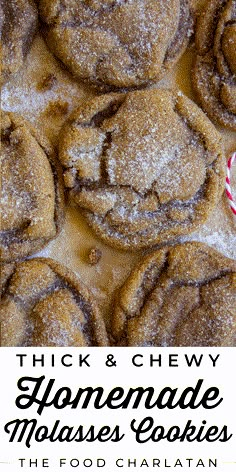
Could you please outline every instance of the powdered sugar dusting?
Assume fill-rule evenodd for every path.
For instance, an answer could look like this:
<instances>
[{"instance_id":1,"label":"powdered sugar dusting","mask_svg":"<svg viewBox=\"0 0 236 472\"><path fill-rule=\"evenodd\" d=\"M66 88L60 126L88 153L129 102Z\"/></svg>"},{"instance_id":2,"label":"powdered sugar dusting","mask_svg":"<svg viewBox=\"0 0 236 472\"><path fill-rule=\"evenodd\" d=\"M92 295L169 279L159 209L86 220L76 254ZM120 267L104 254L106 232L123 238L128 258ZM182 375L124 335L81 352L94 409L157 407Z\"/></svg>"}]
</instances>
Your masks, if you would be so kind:
<instances>
[{"instance_id":1,"label":"powdered sugar dusting","mask_svg":"<svg viewBox=\"0 0 236 472\"><path fill-rule=\"evenodd\" d=\"M194 232L189 236L181 239L181 241L191 240L195 240L206 243L213 247L222 253L229 258L236 259L236 223L233 215L228 207L227 199L224 195L221 201L218 206L213 212L206 224L201 227L198 232Z\"/></svg>"},{"instance_id":2,"label":"powdered sugar dusting","mask_svg":"<svg viewBox=\"0 0 236 472\"><path fill-rule=\"evenodd\" d=\"M33 44L30 52L26 59L24 68L9 82L2 87L1 94L1 108L6 111L12 111L20 114L41 128L45 132L52 141L56 134L67 117L68 113L82 100L93 93L87 90L81 85L74 81L72 77L66 72L62 70L47 48L41 37L37 36ZM51 76L55 77L55 83L52 88L40 90L39 86L45 79ZM67 104L68 108L65 114L56 112L59 104ZM49 114L45 113L49 104L55 104L55 109L50 111Z\"/></svg>"}]
</instances>

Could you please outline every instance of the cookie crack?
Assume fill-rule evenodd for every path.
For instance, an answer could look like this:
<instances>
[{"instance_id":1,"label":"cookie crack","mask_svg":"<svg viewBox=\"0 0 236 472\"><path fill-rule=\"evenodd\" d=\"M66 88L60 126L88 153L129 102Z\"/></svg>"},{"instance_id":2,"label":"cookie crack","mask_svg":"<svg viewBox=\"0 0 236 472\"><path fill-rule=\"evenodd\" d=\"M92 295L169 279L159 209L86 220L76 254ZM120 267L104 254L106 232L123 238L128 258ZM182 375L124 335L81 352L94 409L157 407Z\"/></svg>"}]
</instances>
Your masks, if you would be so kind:
<instances>
[{"instance_id":1,"label":"cookie crack","mask_svg":"<svg viewBox=\"0 0 236 472\"><path fill-rule=\"evenodd\" d=\"M188 118L181 113L178 107L178 105L176 102L174 109L174 111L179 117L182 121L183 123L186 127L190 131L192 136L196 143L197 144L202 145L202 148L203 146L205 152L208 152L208 148L207 145L206 140L203 134L199 129L195 128ZM206 162L204 166L209 167Z\"/></svg>"},{"instance_id":2,"label":"cookie crack","mask_svg":"<svg viewBox=\"0 0 236 472\"><path fill-rule=\"evenodd\" d=\"M27 334L28 337L32 335L35 323L35 319L33 311L37 303L41 301L51 294L56 292L61 289L66 289L71 292L76 303L79 307L83 313L85 317L85 323L83 326L78 320L78 325L80 330L91 343L95 339L92 326L90 326L90 321L92 313L92 308L91 303L87 301L80 295L76 291L69 283L63 282L60 278L56 277L56 279L53 283L42 290L34 296L33 292L26 298L22 299L22 296L16 294L9 291L11 283L11 275L6 283L3 295L7 297L11 300L18 306L21 311L25 313L29 320L30 325L28 328L29 332Z\"/></svg>"},{"instance_id":3,"label":"cookie crack","mask_svg":"<svg viewBox=\"0 0 236 472\"><path fill-rule=\"evenodd\" d=\"M29 311L30 313L34 308L37 302L44 299L45 297L58 290L66 287L58 278L56 281L49 286L48 286L35 295L31 291L30 297L29 295L27 299L25 296L23 301L22 296L11 292L8 294L6 289L6 295L8 295L9 295L10 299L18 306L29 315ZM11 281L9 281L8 289L9 288L10 288Z\"/></svg>"},{"instance_id":4,"label":"cookie crack","mask_svg":"<svg viewBox=\"0 0 236 472\"><path fill-rule=\"evenodd\" d=\"M7 243L9 240L13 242L18 242L22 233L23 232L30 226L31 222L32 221L27 219L20 227L11 229L12 230L3 230L1 231L0 238L1 244L7 244Z\"/></svg>"},{"instance_id":5,"label":"cookie crack","mask_svg":"<svg viewBox=\"0 0 236 472\"><path fill-rule=\"evenodd\" d=\"M73 295L73 297L84 315L85 319L85 324L79 323L79 326L81 331L89 341L91 343L96 340L95 339L93 328L93 324L92 323L90 324L92 313L92 307L90 303L88 301L84 300L82 296L78 295L78 293L73 288L73 287L68 284L65 284L65 287L69 289Z\"/></svg>"},{"instance_id":6,"label":"cookie crack","mask_svg":"<svg viewBox=\"0 0 236 472\"><path fill-rule=\"evenodd\" d=\"M10 125L5 128L1 128L1 141L6 143L11 144L11 134L16 130L19 128L23 128L15 126L13 122L11 121Z\"/></svg>"},{"instance_id":7,"label":"cookie crack","mask_svg":"<svg viewBox=\"0 0 236 472\"><path fill-rule=\"evenodd\" d=\"M152 217L160 217L158 221L152 222L153 226L159 225L161 217L165 214L168 219L168 221L172 220L171 216L168 216L168 210L174 209L190 209L190 212L200 201L204 198L205 190L208 185L208 177L206 180L195 195L195 196L187 201L176 200L173 205L172 201L162 205L162 207L155 210L151 210L141 211L137 209L137 214L144 216L150 219ZM86 212L88 212L95 216L102 224L107 222L111 227L111 222L106 220L109 216L114 210L116 206L114 206L101 216L90 210L86 209ZM136 189L129 185L109 185L103 190L110 190L126 188L135 192L143 201L143 194L138 193ZM87 184L86 189L91 190L96 190L100 188L100 181L95 184ZM147 229L140 228L137 232L139 234L146 235ZM184 222L186 223L191 222L193 217L190 213ZM136 203L132 204L129 204L129 211L136 208ZM119 226L119 222L117 225L114 222L112 225L113 228ZM150 195L156 195L153 191ZM161 247L162 243L157 246ZM84 183L82 187L85 187ZM173 226L175 223L173 220ZM77 191L79 187L78 185Z\"/></svg>"},{"instance_id":8,"label":"cookie crack","mask_svg":"<svg viewBox=\"0 0 236 472\"><path fill-rule=\"evenodd\" d=\"M104 11L108 12L108 13L113 11L119 7L126 4L130 3L130 0L116 0L111 3L112 4L106 5L99 5L99 9L97 10L96 10L90 6L85 4L85 1L83 1L83 4L86 10L90 12L96 17L100 16Z\"/></svg>"},{"instance_id":9,"label":"cookie crack","mask_svg":"<svg viewBox=\"0 0 236 472\"><path fill-rule=\"evenodd\" d=\"M145 286L147 282L147 278L149 277L149 271L151 271L152 267L156 267L155 266L154 262L152 265L149 269L145 274L143 278L142 283L138 289L138 292L143 293L143 299L141 305L139 309L139 314L130 315L129 311L122 305L124 304L120 304L120 307L123 312L125 316L125 321L124 323L122 332L118 340L117 339L117 343L118 345L122 341L127 344L128 339L127 330L129 320L133 319L134 318L138 318L138 319L142 317L142 311L150 295L155 289L156 284L157 280L161 277L169 265L168 258L168 252L166 252L165 259L162 266L161 271L156 275L152 281L151 287L150 290L145 290Z\"/></svg>"},{"instance_id":10,"label":"cookie crack","mask_svg":"<svg viewBox=\"0 0 236 472\"><path fill-rule=\"evenodd\" d=\"M116 50L118 46L124 50L131 60L132 64L126 67L126 73L132 72L133 64L137 64L137 58L130 50L127 44L124 43L121 39L115 32L111 30L107 30L107 29L100 25L92 25L90 19L89 22L78 20L80 19L75 19L70 21L63 21L58 23L56 22L49 25L49 27L56 28L60 25L60 27L66 29L66 28L70 29L77 28L85 29L85 28L89 31L97 32L98 33L102 32L111 38L112 38L115 44L114 45L113 50ZM110 52L102 55L101 53L94 66L94 80L99 81L99 74L97 71L99 65L111 54L111 50ZM100 83L104 85L103 81L101 79ZM138 74L136 71L136 77ZM118 86L117 89L121 89Z\"/></svg>"},{"instance_id":11,"label":"cookie crack","mask_svg":"<svg viewBox=\"0 0 236 472\"><path fill-rule=\"evenodd\" d=\"M145 290L145 286L147 282L147 278L149 277L148 270L146 273L143 278L142 283L138 290L139 292L143 293L143 298L142 303L139 309L139 315L134 314L133 316L131 315L126 311L126 319L127 321L135 317L141 317L142 315L142 311L149 297L153 292L156 288L156 284L158 280L162 278L169 266L168 255L169 254L167 251L165 258L165 259L162 265L161 271L153 278L151 286L149 290ZM155 264L153 264L153 265L155 268ZM122 306L123 312L124 310ZM151 268L148 269L151 270Z\"/></svg>"},{"instance_id":12,"label":"cookie crack","mask_svg":"<svg viewBox=\"0 0 236 472\"><path fill-rule=\"evenodd\" d=\"M221 65L221 69L224 69L220 71L217 62L217 56L215 62L215 67L216 69L215 74L219 76L222 82L227 80L228 79L235 83L234 77L234 73L231 69L230 63L228 62L227 58L224 53L223 43L224 37L224 31L223 31L220 38L220 53L223 59L224 60L220 61ZM236 24L235 20L229 20L225 23L224 28L225 28L232 25L236 25ZM220 84L221 88L222 84ZM236 10L236 5L235 8ZM218 99L220 98L219 96Z\"/></svg>"},{"instance_id":13,"label":"cookie crack","mask_svg":"<svg viewBox=\"0 0 236 472\"><path fill-rule=\"evenodd\" d=\"M228 109L222 102L220 98L220 94L219 87L215 92L215 87L213 91L211 82L215 75L218 81L221 79L219 72L215 65L212 64L216 62L216 58L212 56L213 51L211 55L209 52L205 55L198 54L198 61L196 61L194 75L196 82L195 86L197 95L199 100L204 108L207 112L210 117L215 120L223 126L228 126L230 129L235 130L235 114ZM206 98L207 100L207 108L206 105Z\"/></svg>"},{"instance_id":14,"label":"cookie crack","mask_svg":"<svg viewBox=\"0 0 236 472\"><path fill-rule=\"evenodd\" d=\"M112 132L106 132L105 138L103 142L102 153L101 152L100 163L101 179L106 182L109 180L109 175L107 167L107 156L108 152L111 147L112 143Z\"/></svg>"},{"instance_id":15,"label":"cookie crack","mask_svg":"<svg viewBox=\"0 0 236 472\"><path fill-rule=\"evenodd\" d=\"M172 289L176 287L187 287L191 286L195 287L199 289L199 300L192 306L187 313L182 306L178 312L178 318L174 324L166 331L169 338L175 338L175 332L176 328L180 329L184 325L185 321L197 308L201 307L202 303L202 289L210 283L219 280L233 272L230 270L223 270L218 276L214 277L210 277L206 279L200 283L172 283L165 291L162 304L159 309L160 314L168 293ZM131 316L128 311L121 307L125 315L125 320L124 327L122 333L117 342L120 346L121 341L127 344L128 339L127 332L128 322L134 318L141 319L143 310L149 298L157 287L156 287L155 283L157 279L161 279L162 275L165 274L165 270L169 267L168 260L168 254L167 254L165 263L161 273L157 276L155 281L153 281L153 285L152 289L147 292L144 297L143 302L139 309L139 314L135 314ZM161 316L157 316L155 320L158 327L158 320ZM145 280L143 280L142 286L145 286ZM150 346L152 343L150 340Z\"/></svg>"},{"instance_id":16,"label":"cookie crack","mask_svg":"<svg viewBox=\"0 0 236 472\"><path fill-rule=\"evenodd\" d=\"M224 270L214 277L210 277L205 279L201 282L184 282L178 281L180 282L174 282L169 278L170 283L168 288L165 290L165 294L163 296L163 302L160 308L163 306L165 299L168 294L168 292L174 288L191 287L191 286L197 288L201 289L206 286L210 283L220 280L224 277L231 274L234 271L230 270ZM157 287L158 286L154 285L150 291L146 292L143 301L142 305L141 305L139 314L131 316L127 313L127 321L135 317L142 317L142 312L149 298ZM156 280L161 279L166 270L168 270L169 265L168 260L168 254L167 259L162 270L161 274L159 274L153 284L155 284ZM141 289L142 291L143 284L145 287L145 282L143 282ZM161 287L161 282L157 285Z\"/></svg>"},{"instance_id":17,"label":"cookie crack","mask_svg":"<svg viewBox=\"0 0 236 472\"><path fill-rule=\"evenodd\" d=\"M127 98L124 96L121 97L113 100L106 106L101 110L99 112L95 113L91 120L87 122L83 122L77 121L75 120L71 122L71 126L72 125L78 126L83 128L90 127L101 128L105 120L111 118L116 115L116 114L123 104Z\"/></svg>"},{"instance_id":18,"label":"cookie crack","mask_svg":"<svg viewBox=\"0 0 236 472\"><path fill-rule=\"evenodd\" d=\"M1 2L1 6L3 9L3 18L4 20L2 25L1 32L3 44L9 41L9 37L13 31L14 29L18 24L14 10L11 5L10 2L3 2L5 1Z\"/></svg>"},{"instance_id":19,"label":"cookie crack","mask_svg":"<svg viewBox=\"0 0 236 472\"><path fill-rule=\"evenodd\" d=\"M193 34L193 21L186 0L181 0L180 5L180 15L178 28L175 35L167 49L164 59L164 64L174 59L177 54L181 51L182 44L186 37L188 37Z\"/></svg>"}]
</instances>

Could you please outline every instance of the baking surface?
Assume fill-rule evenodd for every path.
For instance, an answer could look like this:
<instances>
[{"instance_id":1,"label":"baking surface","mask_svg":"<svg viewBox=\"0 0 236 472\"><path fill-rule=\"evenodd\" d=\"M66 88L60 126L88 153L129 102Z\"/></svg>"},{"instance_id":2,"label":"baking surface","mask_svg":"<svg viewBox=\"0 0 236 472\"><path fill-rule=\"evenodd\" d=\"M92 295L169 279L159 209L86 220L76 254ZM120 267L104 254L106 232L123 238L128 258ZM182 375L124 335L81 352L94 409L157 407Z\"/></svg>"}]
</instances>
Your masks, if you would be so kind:
<instances>
[{"instance_id":1,"label":"baking surface","mask_svg":"<svg viewBox=\"0 0 236 472\"><path fill-rule=\"evenodd\" d=\"M41 129L48 137L55 147L56 146L61 126L73 109L95 94L93 90L76 81L72 77L49 52L42 38L39 34L35 39L29 55L26 60L24 70L20 71L17 76L2 88L1 101L4 110L17 112ZM79 210L68 203L66 209L66 217L64 226L59 236L37 255L50 257L64 264L73 270L90 289L97 301L105 318L109 323L109 315L112 311L112 304L115 291L120 287L132 268L142 255L142 251L133 253L116 250L104 244L91 230ZM227 256L236 259L236 221L224 194L220 203L211 215L208 221L196 232L186 237L179 238L178 241L191 240L196 240L204 242L214 247ZM190 81L190 71L193 52L192 45L181 59L171 75L157 85L157 87L176 87L193 99ZM235 133L218 128L222 132L227 158L236 148L236 140ZM102 254L100 261L95 265L90 265L88 255L91 248L99 248ZM235 193L236 179L235 166L233 166L232 187ZM193 3L198 6L203 0L198 0Z\"/></svg>"}]
</instances>

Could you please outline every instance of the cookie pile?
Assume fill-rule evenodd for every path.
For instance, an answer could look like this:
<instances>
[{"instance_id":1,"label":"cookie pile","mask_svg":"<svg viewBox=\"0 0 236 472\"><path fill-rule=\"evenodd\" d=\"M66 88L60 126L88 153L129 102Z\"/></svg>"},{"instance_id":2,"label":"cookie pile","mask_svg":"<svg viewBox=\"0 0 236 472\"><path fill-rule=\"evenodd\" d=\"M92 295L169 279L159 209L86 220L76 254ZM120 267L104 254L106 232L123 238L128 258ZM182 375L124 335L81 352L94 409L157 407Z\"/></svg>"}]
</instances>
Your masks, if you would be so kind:
<instances>
[{"instance_id":1,"label":"cookie pile","mask_svg":"<svg viewBox=\"0 0 236 472\"><path fill-rule=\"evenodd\" d=\"M0 308L3 346L230 346L236 344L236 262L202 243L192 242L180 244L179 238L200 229L219 203L223 194L226 163L222 135L213 122L236 131L235 85L236 59L235 39L236 5L234 1L210 0L205 2L204 11L196 23L190 0L47 0L31 1L11 0L7 3L1 0L0 21L2 33L3 66L2 83L17 79L23 68L37 29L58 62L76 81L86 83L92 95L73 110L58 134L57 145L53 148L44 134L16 113L3 111L1 124L2 176L0 251L2 300ZM140 253L140 262L115 296L110 324L105 323L91 291L68 269L50 258L32 257L57 236L63 228L67 202L72 202L82 213L94 233L110 247ZM196 46L192 77L197 105L179 90L165 87L160 82L179 60L193 38ZM142 250L150 252L143 260ZM100 255L92 264L99 264Z\"/></svg>"}]
</instances>

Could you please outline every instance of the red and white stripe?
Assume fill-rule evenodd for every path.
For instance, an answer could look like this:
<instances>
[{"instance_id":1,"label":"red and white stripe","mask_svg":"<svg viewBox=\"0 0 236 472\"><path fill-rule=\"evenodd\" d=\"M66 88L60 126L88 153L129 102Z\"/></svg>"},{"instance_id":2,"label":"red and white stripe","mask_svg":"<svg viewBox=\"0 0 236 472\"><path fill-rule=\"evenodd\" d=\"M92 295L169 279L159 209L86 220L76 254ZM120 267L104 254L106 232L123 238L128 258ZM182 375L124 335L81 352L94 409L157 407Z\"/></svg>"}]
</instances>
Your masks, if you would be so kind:
<instances>
[{"instance_id":1,"label":"red and white stripe","mask_svg":"<svg viewBox=\"0 0 236 472\"><path fill-rule=\"evenodd\" d=\"M236 152L234 152L227 162L227 168L226 185L225 183L226 189L226 193L227 197L229 200L229 202L231 209L236 216L236 204L234 200L231 188L231 181L230 183L231 177L231 171L234 161L236 158Z\"/></svg>"}]
</instances>

